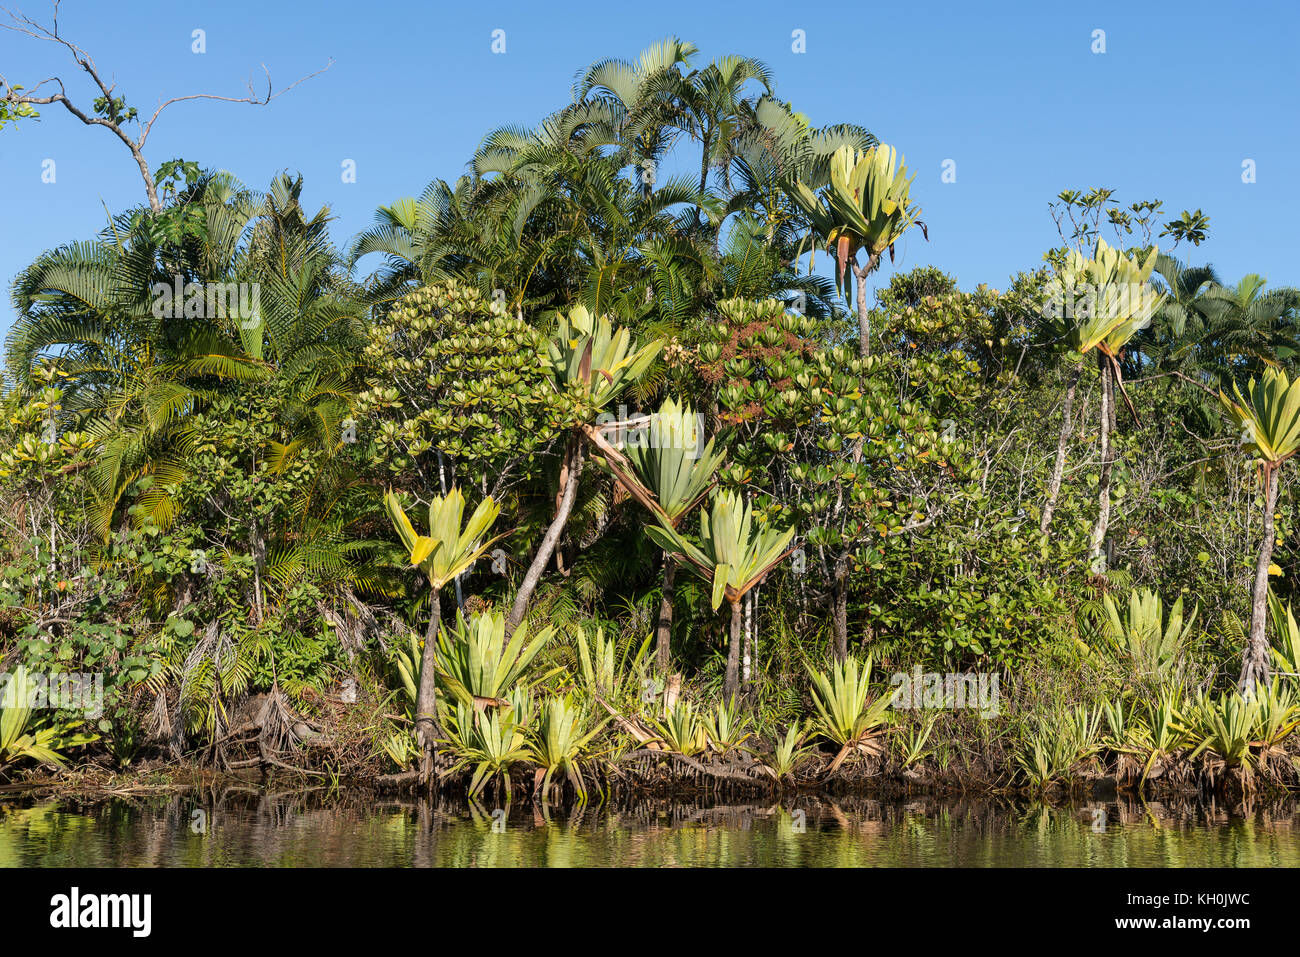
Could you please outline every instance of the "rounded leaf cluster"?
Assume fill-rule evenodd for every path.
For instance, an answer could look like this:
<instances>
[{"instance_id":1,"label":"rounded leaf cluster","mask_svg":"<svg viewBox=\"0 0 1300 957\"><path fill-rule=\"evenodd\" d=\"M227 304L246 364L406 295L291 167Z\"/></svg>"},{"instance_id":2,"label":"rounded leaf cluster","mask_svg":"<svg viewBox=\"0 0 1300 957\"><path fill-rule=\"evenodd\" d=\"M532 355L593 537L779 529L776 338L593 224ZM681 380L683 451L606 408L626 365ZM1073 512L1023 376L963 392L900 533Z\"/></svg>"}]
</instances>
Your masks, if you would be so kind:
<instances>
[{"instance_id":1,"label":"rounded leaf cluster","mask_svg":"<svg viewBox=\"0 0 1300 957\"><path fill-rule=\"evenodd\" d=\"M556 433L555 396L543 364L545 337L522 320L514 318L473 287L451 280L417 289L398 301L385 317L371 328L364 355L372 371L355 407L359 417L378 417L374 450L392 473L410 470L419 457L441 452L468 466L474 477L485 474L495 477L503 461L546 441Z\"/></svg>"}]
</instances>

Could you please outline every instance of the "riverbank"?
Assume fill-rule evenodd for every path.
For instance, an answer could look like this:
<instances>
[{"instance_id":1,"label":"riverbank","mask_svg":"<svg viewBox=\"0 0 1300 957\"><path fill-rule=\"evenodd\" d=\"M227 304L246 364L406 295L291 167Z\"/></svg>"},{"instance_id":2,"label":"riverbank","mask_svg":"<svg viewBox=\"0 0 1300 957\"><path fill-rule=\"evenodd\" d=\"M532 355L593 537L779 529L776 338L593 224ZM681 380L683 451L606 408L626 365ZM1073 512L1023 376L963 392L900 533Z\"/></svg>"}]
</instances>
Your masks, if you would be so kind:
<instances>
[{"instance_id":1,"label":"riverbank","mask_svg":"<svg viewBox=\"0 0 1300 957\"><path fill-rule=\"evenodd\" d=\"M51 787L132 780L200 786L227 779L255 785L277 775L315 787L355 787L400 793L435 790L448 796L559 805L589 802L614 794L764 798L800 792L886 796L922 793L1051 796L1061 794L1212 794L1228 800L1300 788L1300 705L1294 685L1280 677L1245 696L1232 689L1215 690L1215 675L1175 670L1152 676L1126 657L1111 661L1078 642L1058 645L1013 671L942 676L892 661L874 682L872 657L803 665L736 698L722 698L716 685L657 675L647 655L648 640L638 645L576 630L572 642L532 643L528 655L468 628L443 637L432 737L437 746L431 781L425 771L414 723L422 648L414 637L406 648L355 660L352 671L321 691L303 687L238 694L194 712L173 688L151 693L140 687L118 703L117 718L92 725L74 715L51 723L48 710L25 713L30 730L0 762L0 783L39 779ZM48 737L52 750L21 745L35 734Z\"/></svg>"},{"instance_id":2,"label":"riverbank","mask_svg":"<svg viewBox=\"0 0 1300 957\"><path fill-rule=\"evenodd\" d=\"M835 798L894 800L920 796L1065 801L1082 799L1187 800L1214 798L1223 800L1276 799L1300 793L1300 756L1283 748L1255 758L1250 765L1228 765L1218 754L1181 749L1145 766L1127 751L1101 751L1065 776L1041 786L1030 786L1016 769L972 766L967 771L931 767L924 761L908 766L890 758L886 750L837 763L838 753L816 748L803 756L796 770L780 778L755 751L686 755L670 750L641 748L612 759L590 762L581 793L573 781L542 789L543 768L523 762L478 788L472 770L458 770L454 753L439 752L434 786L421 785L418 772L366 773L357 768L294 766L286 761L223 770L194 761L148 760L131 769L115 769L99 764L85 764L61 770L34 766L0 781L0 796L105 797L239 789L252 792L348 790L400 796L434 795L447 800L521 801L566 806L610 800L645 798L665 801L738 798L778 800L794 796L820 795Z\"/></svg>"}]
</instances>

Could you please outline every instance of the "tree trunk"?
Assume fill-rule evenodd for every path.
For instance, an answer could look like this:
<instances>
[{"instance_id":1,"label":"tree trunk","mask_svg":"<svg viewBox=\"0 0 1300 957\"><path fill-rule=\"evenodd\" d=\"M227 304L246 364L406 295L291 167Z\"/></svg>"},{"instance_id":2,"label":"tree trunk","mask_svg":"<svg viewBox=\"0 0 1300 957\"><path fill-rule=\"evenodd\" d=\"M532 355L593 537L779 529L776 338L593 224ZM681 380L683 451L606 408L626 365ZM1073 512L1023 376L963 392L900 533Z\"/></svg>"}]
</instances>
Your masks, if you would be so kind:
<instances>
[{"instance_id":1,"label":"tree trunk","mask_svg":"<svg viewBox=\"0 0 1300 957\"><path fill-rule=\"evenodd\" d=\"M1106 568L1103 556L1103 548L1108 528L1111 507L1110 494L1112 465L1111 454L1111 406L1113 402L1113 381L1108 359L1104 354L1099 352L1098 358L1101 374L1101 468L1098 497L1099 507L1098 516L1092 532L1090 554L1094 574L1105 576Z\"/></svg>"},{"instance_id":2,"label":"tree trunk","mask_svg":"<svg viewBox=\"0 0 1300 957\"><path fill-rule=\"evenodd\" d=\"M430 619L426 632L422 656L416 706L416 734L421 754L420 779L421 787L431 782L435 755L435 652L441 613L439 591L431 588L431 602Z\"/></svg>"},{"instance_id":3,"label":"tree trunk","mask_svg":"<svg viewBox=\"0 0 1300 957\"><path fill-rule=\"evenodd\" d=\"M559 504L556 513L520 586L505 625L505 641L508 642L524 617L529 600L534 592L563 532L575 502L579 478L583 462L581 436L570 438L570 446L566 451L563 469L566 474Z\"/></svg>"},{"instance_id":4,"label":"tree trunk","mask_svg":"<svg viewBox=\"0 0 1300 957\"><path fill-rule=\"evenodd\" d=\"M865 266L860 269L855 262L851 264L856 282L855 305L858 320L860 336L860 357L865 358L870 356L870 324L865 303L866 297L866 279L879 265L880 258L879 254L870 255Z\"/></svg>"},{"instance_id":5,"label":"tree trunk","mask_svg":"<svg viewBox=\"0 0 1300 957\"><path fill-rule=\"evenodd\" d=\"M1274 512L1278 495L1279 467L1274 467L1265 471L1265 503L1262 539L1258 557L1252 597L1252 612L1249 639L1244 654L1239 686L1243 695L1253 692L1256 682L1269 683L1271 675L1269 646L1266 634L1266 617L1268 609L1269 569L1274 542Z\"/></svg>"},{"instance_id":6,"label":"tree trunk","mask_svg":"<svg viewBox=\"0 0 1300 957\"><path fill-rule=\"evenodd\" d=\"M853 267L856 282L855 305L858 319L860 338L860 354L864 359L870 355L870 326L864 305L866 293L866 272L858 268L855 263Z\"/></svg>"},{"instance_id":7,"label":"tree trunk","mask_svg":"<svg viewBox=\"0 0 1300 957\"><path fill-rule=\"evenodd\" d=\"M263 606L263 599L260 574L265 566L266 550L265 538L260 527L256 523L253 527L250 545L251 554L254 559L253 577L254 593L254 612L256 624L260 627L264 623Z\"/></svg>"},{"instance_id":8,"label":"tree trunk","mask_svg":"<svg viewBox=\"0 0 1300 957\"><path fill-rule=\"evenodd\" d=\"M671 628L673 612L673 600L676 563L670 555L664 552L663 582L660 611L656 629L656 646L657 668L661 675L668 676L671 666Z\"/></svg>"},{"instance_id":9,"label":"tree trunk","mask_svg":"<svg viewBox=\"0 0 1300 957\"><path fill-rule=\"evenodd\" d=\"M832 587L833 606L834 654L837 662L844 662L847 658L847 608L848 586L848 552L840 554L836 559Z\"/></svg>"},{"instance_id":10,"label":"tree trunk","mask_svg":"<svg viewBox=\"0 0 1300 957\"><path fill-rule=\"evenodd\" d=\"M711 127L706 123L702 138L702 155L699 188L699 193L703 194L707 186L707 179L709 170L712 133ZM697 207L697 224L702 226L704 221L704 212L703 207Z\"/></svg>"},{"instance_id":11,"label":"tree trunk","mask_svg":"<svg viewBox=\"0 0 1300 957\"><path fill-rule=\"evenodd\" d=\"M1040 521L1040 534L1047 534L1056 505L1063 476L1070 430L1072 410L1078 384L1085 360L1081 357L1068 378L1063 408L1063 416L1054 465L1048 488L1048 495Z\"/></svg>"},{"instance_id":12,"label":"tree trunk","mask_svg":"<svg viewBox=\"0 0 1300 957\"><path fill-rule=\"evenodd\" d=\"M755 591L747 592L743 600L745 608L744 627L744 638L742 660L742 690L745 695L749 694L752 688L752 668L755 656L755 644L753 622L753 611Z\"/></svg>"},{"instance_id":13,"label":"tree trunk","mask_svg":"<svg viewBox=\"0 0 1300 957\"><path fill-rule=\"evenodd\" d=\"M730 638L724 686L724 698L729 700L735 698L739 690L739 674L740 652L742 625L742 612L739 600L731 603L731 615Z\"/></svg>"},{"instance_id":14,"label":"tree trunk","mask_svg":"<svg viewBox=\"0 0 1300 957\"><path fill-rule=\"evenodd\" d=\"M1118 433L1117 418L1117 405L1119 397L1118 386L1120 375L1117 370L1118 359L1113 363L1109 363L1111 371L1108 388L1109 392L1110 433L1112 438Z\"/></svg>"},{"instance_id":15,"label":"tree trunk","mask_svg":"<svg viewBox=\"0 0 1300 957\"><path fill-rule=\"evenodd\" d=\"M127 145L138 167L144 183L148 201L153 214L159 214L163 209L149 165L141 150L132 144L121 130L113 129Z\"/></svg>"}]
</instances>

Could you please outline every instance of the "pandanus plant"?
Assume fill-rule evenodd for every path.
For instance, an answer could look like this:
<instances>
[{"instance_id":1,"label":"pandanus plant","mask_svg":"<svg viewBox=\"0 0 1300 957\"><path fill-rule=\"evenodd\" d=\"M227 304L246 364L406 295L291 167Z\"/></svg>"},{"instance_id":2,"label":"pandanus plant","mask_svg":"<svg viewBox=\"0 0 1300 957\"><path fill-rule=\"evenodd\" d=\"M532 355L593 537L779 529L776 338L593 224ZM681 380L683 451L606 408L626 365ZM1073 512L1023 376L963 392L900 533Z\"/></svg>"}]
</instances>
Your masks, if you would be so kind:
<instances>
[{"instance_id":1,"label":"pandanus plant","mask_svg":"<svg viewBox=\"0 0 1300 957\"><path fill-rule=\"evenodd\" d=\"M1111 438L1115 420L1116 388L1122 394L1134 419L1136 414L1124 388L1119 360L1125 347L1138 332L1147 327L1166 297L1149 284L1158 256L1158 249L1152 247L1144 262L1130 256L1098 239L1092 259L1086 259L1076 251L1071 252L1061 273L1067 295L1073 295L1077 283L1084 282L1088 292L1075 329L1075 340L1080 355L1085 357L1095 349L1101 378L1099 507L1090 542L1090 556L1097 571L1104 574L1102 554L1110 519L1113 454ZM1064 461L1058 448L1058 462Z\"/></svg>"},{"instance_id":2,"label":"pandanus plant","mask_svg":"<svg viewBox=\"0 0 1300 957\"><path fill-rule=\"evenodd\" d=\"M599 427L587 427L588 435L603 455L604 464L630 495L644 506L659 523L675 529L690 511L703 501L716 482L716 474L725 454L714 450L714 439L704 443L701 425L690 405L680 406L668 397L654 416L648 418L637 431L631 433L621 451L609 442ZM656 664L661 674L667 674L670 667L670 645L676 563L669 552L665 550L660 614L656 629Z\"/></svg>"},{"instance_id":3,"label":"pandanus plant","mask_svg":"<svg viewBox=\"0 0 1300 957\"><path fill-rule=\"evenodd\" d=\"M422 755L421 782L427 783L432 772L435 744L435 674L436 638L441 619L440 590L448 583L467 570L497 541L507 533L484 539L501 511L491 497L485 498L464 524L465 498L457 487L452 487L446 495L432 498L428 511L428 535L417 534L397 496L390 490L385 496L385 505L391 520L409 554L409 564L424 573L430 585L430 616L422 652L415 713L416 732Z\"/></svg>"},{"instance_id":4,"label":"pandanus plant","mask_svg":"<svg viewBox=\"0 0 1300 957\"><path fill-rule=\"evenodd\" d=\"M452 769L458 771L470 766L475 768L469 784L469 796L471 800L477 797L488 783L499 777L504 785L505 797L508 802L512 795L510 768L527 757L525 729L513 709L494 709L480 710L458 701L454 710L448 710L443 721L448 730L448 741L458 758Z\"/></svg>"},{"instance_id":5,"label":"pandanus plant","mask_svg":"<svg viewBox=\"0 0 1300 957\"><path fill-rule=\"evenodd\" d=\"M724 696L730 699L738 693L742 616L740 603L745 594L758 584L768 572L792 551L788 546L794 535L794 528L774 529L752 515L751 506L736 492L717 494L710 508L701 513L701 545L697 546L683 537L675 527L665 523L647 527L647 534L664 550L693 565L701 575L712 582L712 607L716 610L725 599L731 606L730 642L727 659Z\"/></svg>"},{"instance_id":6,"label":"pandanus plant","mask_svg":"<svg viewBox=\"0 0 1300 957\"><path fill-rule=\"evenodd\" d=\"M38 728L39 721L33 720L31 700L36 689L36 682L30 678L25 667L19 664L10 677L9 682L0 688L0 768L23 757L63 767L66 762L60 750L89 743L97 739L97 735L72 732L70 722L50 723Z\"/></svg>"},{"instance_id":7,"label":"pandanus plant","mask_svg":"<svg viewBox=\"0 0 1300 957\"><path fill-rule=\"evenodd\" d=\"M580 626L575 629L575 643L578 649L579 667L576 677L580 678L588 695L592 697L603 696L611 702L619 702L628 692L642 693L641 678L644 674L644 664L650 644L649 636L638 646L631 643L626 644L621 652L618 651L618 642L614 636L606 638L602 627L598 626L592 634Z\"/></svg>"},{"instance_id":8,"label":"pandanus plant","mask_svg":"<svg viewBox=\"0 0 1300 957\"><path fill-rule=\"evenodd\" d=\"M559 541L576 501L578 482L583 463L583 445L589 434L583 429L593 422L597 413L646 372L663 344L655 340L639 348L627 329L613 326L607 317L594 317L580 304L560 319L556 332L548 342L546 361L551 373L552 384L562 398L563 409L571 424L561 464L555 514L521 583L506 621L506 638L511 635L523 619L528 603Z\"/></svg>"},{"instance_id":9,"label":"pandanus plant","mask_svg":"<svg viewBox=\"0 0 1300 957\"><path fill-rule=\"evenodd\" d=\"M1297 680L1300 676L1300 626L1297 622L1290 603L1284 605L1270 589L1268 601L1270 614L1275 630L1276 644L1272 651L1274 660L1279 670L1289 676L1293 684L1300 684Z\"/></svg>"},{"instance_id":10,"label":"pandanus plant","mask_svg":"<svg viewBox=\"0 0 1300 957\"><path fill-rule=\"evenodd\" d=\"M1141 673L1165 679L1176 669L1195 627L1197 609L1184 621L1182 597L1177 598L1165 618L1162 600L1157 592L1151 589L1133 589L1125 616L1108 593L1103 599L1108 636L1115 646Z\"/></svg>"},{"instance_id":11,"label":"pandanus plant","mask_svg":"<svg viewBox=\"0 0 1300 957\"><path fill-rule=\"evenodd\" d=\"M545 801L554 775L558 771L563 771L575 790L579 803L586 803L587 789L582 773L582 762L587 759L590 743L605 725L607 719L592 723L585 708L574 703L571 695L550 698L542 708L534 727L529 730L526 748L529 757L539 765L535 772L535 793Z\"/></svg>"},{"instance_id":12,"label":"pandanus plant","mask_svg":"<svg viewBox=\"0 0 1300 957\"><path fill-rule=\"evenodd\" d=\"M830 184L820 195L799 181L787 185L785 190L810 220L813 231L835 255L837 288L843 288L846 268L851 262L856 282L855 306L859 323L861 356L870 355L870 330L866 304L866 278L877 268L884 253L888 250L892 261L895 244L912 225L919 225L928 240L925 224L919 220L920 209L910 201L910 186L914 177L908 177L903 159L892 146L881 144L864 152L859 152L846 145L837 149L830 162ZM859 267L856 255L864 250L868 259Z\"/></svg>"},{"instance_id":13,"label":"pandanus plant","mask_svg":"<svg viewBox=\"0 0 1300 957\"><path fill-rule=\"evenodd\" d=\"M1254 697L1255 688L1252 687L1250 695L1234 692L1216 697L1207 696L1201 691L1191 712L1193 734L1201 739L1188 758L1193 760L1204 751L1209 750L1215 753L1225 766L1241 768L1243 775L1249 776L1254 756L1251 749L1259 719L1260 709Z\"/></svg>"},{"instance_id":14,"label":"pandanus plant","mask_svg":"<svg viewBox=\"0 0 1300 957\"><path fill-rule=\"evenodd\" d=\"M666 710L662 721L657 720L653 722L663 744L670 750L687 757L693 756L706 750L709 742L706 726L702 716L691 702L679 699L672 707Z\"/></svg>"},{"instance_id":15,"label":"pandanus plant","mask_svg":"<svg viewBox=\"0 0 1300 957\"><path fill-rule=\"evenodd\" d=\"M1283 370L1266 369L1260 381L1249 380L1246 397L1234 384L1235 401L1220 391L1220 399L1240 431L1242 448L1257 459L1264 493L1263 527L1252 596L1252 618L1239 684L1242 695L1250 695L1257 683L1268 684L1270 676L1270 655L1266 632L1269 585L1269 570L1275 537L1274 516L1278 494L1279 474L1284 464L1300 450L1300 381L1292 382Z\"/></svg>"},{"instance_id":16,"label":"pandanus plant","mask_svg":"<svg viewBox=\"0 0 1300 957\"><path fill-rule=\"evenodd\" d=\"M724 757L732 751L739 749L742 744L753 735L751 718L741 713L735 699L717 703L712 713L704 716L702 721L710 748Z\"/></svg>"},{"instance_id":17,"label":"pandanus plant","mask_svg":"<svg viewBox=\"0 0 1300 957\"><path fill-rule=\"evenodd\" d=\"M480 708L505 706L509 695L523 677L534 660L553 635L552 627L544 627L530 641L527 628L520 627L508 640L504 639L504 618L499 612L484 611L474 614L468 620L459 613L454 626L442 630L438 636L434 661L438 676L447 692L461 704Z\"/></svg>"},{"instance_id":18,"label":"pandanus plant","mask_svg":"<svg viewBox=\"0 0 1300 957\"><path fill-rule=\"evenodd\" d=\"M759 769L769 775L776 783L778 787L785 781L791 778L808 754L814 750L813 746L804 744L805 738L796 719L788 729L784 737L776 738L771 752L763 756Z\"/></svg>"},{"instance_id":19,"label":"pandanus plant","mask_svg":"<svg viewBox=\"0 0 1300 957\"><path fill-rule=\"evenodd\" d=\"M834 773L851 753L858 752L869 755L879 755L883 749L877 740L889 722L890 695L872 699L870 695L872 660L870 654L861 666L856 658L849 657L845 661L832 663L828 673L809 668L817 717L813 727L840 748L827 773Z\"/></svg>"}]
</instances>

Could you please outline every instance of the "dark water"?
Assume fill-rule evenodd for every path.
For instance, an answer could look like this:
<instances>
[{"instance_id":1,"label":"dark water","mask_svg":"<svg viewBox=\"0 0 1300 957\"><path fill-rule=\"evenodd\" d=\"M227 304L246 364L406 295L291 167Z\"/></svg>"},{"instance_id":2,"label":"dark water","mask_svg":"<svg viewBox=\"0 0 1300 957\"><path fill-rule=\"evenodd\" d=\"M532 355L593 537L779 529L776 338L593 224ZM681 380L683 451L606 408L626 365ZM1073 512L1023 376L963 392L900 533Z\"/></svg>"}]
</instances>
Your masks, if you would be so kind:
<instances>
[{"instance_id":1,"label":"dark water","mask_svg":"<svg viewBox=\"0 0 1300 957\"><path fill-rule=\"evenodd\" d=\"M317 791L274 794L238 791L115 797L106 801L0 799L0 867L93 866L740 866L1300 866L1300 810L1295 802L1226 806L1206 799L1181 802L1091 802L1057 806L989 800L909 799L889 802L802 796L771 804L721 804L636 800L583 808L543 809L526 802L509 807L378 799L362 793Z\"/></svg>"}]
</instances>

